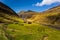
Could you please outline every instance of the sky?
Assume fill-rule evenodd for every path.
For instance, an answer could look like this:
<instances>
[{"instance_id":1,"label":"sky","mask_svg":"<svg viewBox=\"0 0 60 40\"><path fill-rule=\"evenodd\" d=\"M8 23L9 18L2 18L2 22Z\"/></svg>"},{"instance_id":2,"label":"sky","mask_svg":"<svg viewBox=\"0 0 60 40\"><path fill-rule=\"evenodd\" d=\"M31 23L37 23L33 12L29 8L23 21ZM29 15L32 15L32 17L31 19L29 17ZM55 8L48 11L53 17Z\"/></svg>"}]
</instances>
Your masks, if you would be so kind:
<instances>
[{"instance_id":1,"label":"sky","mask_svg":"<svg viewBox=\"0 0 60 40\"><path fill-rule=\"evenodd\" d=\"M58 5L60 5L60 0L0 0L0 2L4 3L5 4L15 11L17 13L21 11L25 11L30 10L38 12L42 12L47 10Z\"/></svg>"}]
</instances>

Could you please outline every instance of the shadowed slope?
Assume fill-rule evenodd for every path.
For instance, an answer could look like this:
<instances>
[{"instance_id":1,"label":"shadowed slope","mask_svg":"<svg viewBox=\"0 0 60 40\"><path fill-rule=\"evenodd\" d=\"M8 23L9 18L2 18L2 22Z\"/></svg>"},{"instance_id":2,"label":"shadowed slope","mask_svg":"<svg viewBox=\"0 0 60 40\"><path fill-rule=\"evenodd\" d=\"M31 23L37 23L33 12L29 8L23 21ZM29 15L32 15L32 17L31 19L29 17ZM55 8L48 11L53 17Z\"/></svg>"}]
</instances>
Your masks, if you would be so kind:
<instances>
[{"instance_id":1,"label":"shadowed slope","mask_svg":"<svg viewBox=\"0 0 60 40\"><path fill-rule=\"evenodd\" d=\"M10 8L4 4L0 2L0 23L5 23L12 22L16 21L16 19L14 19L20 17Z\"/></svg>"},{"instance_id":2,"label":"shadowed slope","mask_svg":"<svg viewBox=\"0 0 60 40\"><path fill-rule=\"evenodd\" d=\"M4 4L0 2L0 11L6 12L8 14L18 16L13 10Z\"/></svg>"}]
</instances>

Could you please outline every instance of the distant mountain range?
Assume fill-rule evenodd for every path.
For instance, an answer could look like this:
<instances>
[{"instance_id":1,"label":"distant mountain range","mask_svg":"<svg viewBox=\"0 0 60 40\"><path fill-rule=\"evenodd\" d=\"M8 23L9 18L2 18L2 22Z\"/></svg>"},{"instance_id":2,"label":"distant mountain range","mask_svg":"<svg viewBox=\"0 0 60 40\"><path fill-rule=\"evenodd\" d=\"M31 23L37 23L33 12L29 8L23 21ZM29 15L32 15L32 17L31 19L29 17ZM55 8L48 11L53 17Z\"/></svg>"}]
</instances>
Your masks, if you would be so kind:
<instances>
[{"instance_id":1,"label":"distant mountain range","mask_svg":"<svg viewBox=\"0 0 60 40\"><path fill-rule=\"evenodd\" d=\"M60 10L60 6L57 6L48 10L44 12L37 12L29 10L27 11L22 11L19 13L18 14L15 12L10 8L4 4L0 2L0 40L60 40ZM59 26L57 26L58 24ZM23 19L23 20L22 21L22 19ZM56 25L56 26L55 27L55 25Z\"/></svg>"},{"instance_id":2,"label":"distant mountain range","mask_svg":"<svg viewBox=\"0 0 60 40\"><path fill-rule=\"evenodd\" d=\"M50 24L59 24L60 26L60 5L55 7L54 7L48 10L43 12L39 12L29 11L22 11L19 13L17 14L21 17L19 18L26 19L28 21L39 23L43 23Z\"/></svg>"},{"instance_id":3,"label":"distant mountain range","mask_svg":"<svg viewBox=\"0 0 60 40\"><path fill-rule=\"evenodd\" d=\"M49 24L60 25L60 5L52 8L46 11L42 12L37 12L29 10L27 11L22 11L19 13L18 14L15 12L10 8L4 4L0 2L0 21L1 23L8 22L13 22L17 20L14 18L18 17L19 19L19 17L23 19L25 22L25 20L30 22L41 23Z\"/></svg>"}]
</instances>

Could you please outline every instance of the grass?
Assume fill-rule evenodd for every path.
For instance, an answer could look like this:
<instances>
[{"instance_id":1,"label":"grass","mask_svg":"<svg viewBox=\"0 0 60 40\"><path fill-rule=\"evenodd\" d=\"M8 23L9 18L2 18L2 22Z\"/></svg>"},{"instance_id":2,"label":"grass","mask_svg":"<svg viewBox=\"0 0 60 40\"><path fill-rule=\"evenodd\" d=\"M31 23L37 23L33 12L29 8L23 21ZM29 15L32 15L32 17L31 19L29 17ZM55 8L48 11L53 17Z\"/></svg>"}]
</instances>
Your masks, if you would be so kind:
<instances>
[{"instance_id":1,"label":"grass","mask_svg":"<svg viewBox=\"0 0 60 40\"><path fill-rule=\"evenodd\" d=\"M7 39L4 34L5 34L2 29L0 24L0 40L7 40Z\"/></svg>"},{"instance_id":2,"label":"grass","mask_svg":"<svg viewBox=\"0 0 60 40\"><path fill-rule=\"evenodd\" d=\"M15 23L5 24L1 26L1 24L0 24L0 30L2 30L0 31L0 40L44 40L47 35L48 38L47 38L48 40L60 40L60 30L54 29L54 28L51 28L47 26L44 26L40 24L36 24L36 23L28 24L23 22L24 21L18 18L15 17L12 17L12 18L9 16L9 18L14 19L9 21L7 21L8 19L6 19L6 21L4 20L4 18L2 17L0 19L3 19L5 23L6 21L8 22L10 22L15 20L17 21L18 20L18 22L14 22ZM6 16L8 18L8 16ZM3 28L2 27L3 27ZM7 35L7 36L6 36Z\"/></svg>"},{"instance_id":3,"label":"grass","mask_svg":"<svg viewBox=\"0 0 60 40\"><path fill-rule=\"evenodd\" d=\"M49 27L38 24L34 23L30 24L23 23L20 23L16 24L8 24L4 26L7 26L7 29L5 30L7 34L9 34L10 37L11 35L12 40L40 40L45 39L42 37L47 36L48 38L48 40L60 40L60 30L55 29L53 28L49 28Z\"/></svg>"},{"instance_id":4,"label":"grass","mask_svg":"<svg viewBox=\"0 0 60 40\"><path fill-rule=\"evenodd\" d=\"M44 11L42 15L42 12L40 15L38 12L38 14L35 12L29 12L29 14L25 16L30 19L28 19L26 20L33 22L37 22L35 23L30 24L24 23L22 19L21 21L21 19L16 17L17 16L7 14L4 12L0 12L1 13L0 16L0 22L9 23L7 24L3 24L5 25L0 24L0 40L60 40L60 30L48 27L49 26L45 26L40 24L35 24L38 23L41 23L39 22L44 23L49 23L55 19L54 17L54 19L49 21L46 17L47 17L59 14L60 12L59 13L60 8L59 10L60 6L59 5L59 7L49 10L48 9L45 13ZM56 21L56 24L60 22L58 21L60 20ZM59 17L60 19L60 16L58 16ZM32 18L30 18L28 17L30 17ZM24 14L24 13L23 12L23 14ZM34 13L34 14L33 15L33 13ZM28 16L28 15L29 15L30 16ZM33 16L31 16L31 15L32 15ZM11 22L11 23L10 24L10 22Z\"/></svg>"},{"instance_id":5,"label":"grass","mask_svg":"<svg viewBox=\"0 0 60 40\"><path fill-rule=\"evenodd\" d=\"M10 17L10 16L8 17L8 15L6 15L6 17L12 19L13 20L7 21L8 19L4 20L4 18L3 17L0 17L1 21L2 21L3 18L4 22L10 22L15 20L17 21L18 20L18 22L10 23L10 24L4 24L4 25L2 25L2 27L0 26L0 29L1 31L0 31L0 40L45 40L46 35L48 38L47 38L48 40L60 40L60 30L54 29L54 28L51 28L47 26L44 26L40 24L32 23L32 24L28 24L23 22L24 21L16 17ZM36 19L39 16L37 15ZM1 24L0 25L1 25ZM2 28L3 27L3 28ZM7 36L6 36L7 35Z\"/></svg>"}]
</instances>

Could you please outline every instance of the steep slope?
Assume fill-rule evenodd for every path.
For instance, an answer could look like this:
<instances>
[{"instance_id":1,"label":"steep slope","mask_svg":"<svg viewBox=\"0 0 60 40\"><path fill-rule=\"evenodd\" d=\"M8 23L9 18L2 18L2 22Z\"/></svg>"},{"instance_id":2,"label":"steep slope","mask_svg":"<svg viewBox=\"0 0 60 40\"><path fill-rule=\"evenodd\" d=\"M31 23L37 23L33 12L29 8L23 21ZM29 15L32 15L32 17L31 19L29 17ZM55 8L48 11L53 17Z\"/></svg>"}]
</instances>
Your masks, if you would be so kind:
<instances>
[{"instance_id":1,"label":"steep slope","mask_svg":"<svg viewBox=\"0 0 60 40\"><path fill-rule=\"evenodd\" d=\"M37 15L34 20L35 21L37 21L43 23L45 23L49 24L47 23L52 24L59 24L60 26L60 4L59 6L52 8L44 12L43 11L41 15L40 13L40 16Z\"/></svg>"},{"instance_id":2,"label":"steep slope","mask_svg":"<svg viewBox=\"0 0 60 40\"><path fill-rule=\"evenodd\" d=\"M25 18L28 19L35 15L40 14L38 12L34 12L34 11L29 10L27 11L22 11L19 13L18 14L21 18Z\"/></svg>"},{"instance_id":3,"label":"steep slope","mask_svg":"<svg viewBox=\"0 0 60 40\"><path fill-rule=\"evenodd\" d=\"M32 17L33 19L37 16L35 15L40 15L40 13L38 12L33 11L29 10L27 11L22 11L19 13L18 14L20 17L21 18L26 22L30 22L29 23L33 21L34 20L30 20Z\"/></svg>"},{"instance_id":4,"label":"steep slope","mask_svg":"<svg viewBox=\"0 0 60 40\"><path fill-rule=\"evenodd\" d=\"M40 24L37 24L37 23L27 24L27 23L25 23L21 19L19 19L19 17L17 15L15 15L15 13L12 11L13 13L11 13L10 11L2 9L2 8L0 9L0 22L7 23L7 24L2 24L0 23L0 40L60 40L60 29L59 30L54 28L51 28L47 26L45 26ZM43 15L38 13L38 14L36 12L31 12L31 11L28 12L31 14L32 16L29 15L30 17L26 19L30 19L35 21L34 19L35 19L36 16L38 16L38 14L39 14L39 17L40 17L40 15ZM18 23L13 23L17 21L20 21ZM33 19L30 18L34 17ZM33 14L33 13L36 13L36 14ZM10 12L11 14L9 14ZM10 23L11 21L12 23ZM36 18L39 19L39 18ZM11 15L11 14L13 14ZM8 9L8 8L7 8ZM32 14L31 13L32 13ZM33 14L33 15L32 15Z\"/></svg>"},{"instance_id":5,"label":"steep slope","mask_svg":"<svg viewBox=\"0 0 60 40\"><path fill-rule=\"evenodd\" d=\"M0 23L4 23L13 22L17 20L15 19L13 18L18 18L18 15L10 8L4 4L0 2Z\"/></svg>"},{"instance_id":6,"label":"steep slope","mask_svg":"<svg viewBox=\"0 0 60 40\"><path fill-rule=\"evenodd\" d=\"M20 19L18 15L10 8L4 4L0 2L0 40L11 40L11 38L7 32L5 31L7 27L5 26L9 24L14 24L20 22Z\"/></svg>"},{"instance_id":7,"label":"steep slope","mask_svg":"<svg viewBox=\"0 0 60 40\"><path fill-rule=\"evenodd\" d=\"M15 12L10 8L4 4L0 2L0 11L2 11L2 10L8 14L18 16L16 13L17 12Z\"/></svg>"},{"instance_id":8,"label":"steep slope","mask_svg":"<svg viewBox=\"0 0 60 40\"><path fill-rule=\"evenodd\" d=\"M48 10L41 13L35 12L24 12L20 13L20 16L26 15L24 17L24 19L27 15L27 17L31 16L30 17L31 18L27 18L27 21L32 21L33 22L40 23L49 24L60 25L60 5L55 7L54 7ZM31 15L31 14L32 14L33 15Z\"/></svg>"}]
</instances>

